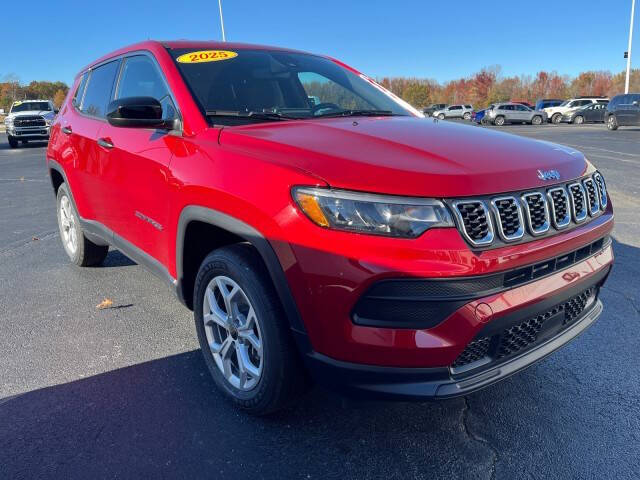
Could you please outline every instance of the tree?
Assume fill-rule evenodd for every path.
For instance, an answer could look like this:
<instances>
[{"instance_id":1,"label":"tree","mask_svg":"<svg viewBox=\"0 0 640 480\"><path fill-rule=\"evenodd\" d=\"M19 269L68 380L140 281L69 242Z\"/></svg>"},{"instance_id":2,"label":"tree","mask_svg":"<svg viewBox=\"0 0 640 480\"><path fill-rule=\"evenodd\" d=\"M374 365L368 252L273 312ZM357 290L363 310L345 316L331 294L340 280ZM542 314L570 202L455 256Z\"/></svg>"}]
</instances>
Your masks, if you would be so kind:
<instances>
[{"instance_id":1,"label":"tree","mask_svg":"<svg viewBox=\"0 0 640 480\"><path fill-rule=\"evenodd\" d=\"M66 94L64 90L62 89L58 89L55 94L53 98L53 102L55 107L59 109L64 101Z\"/></svg>"}]
</instances>

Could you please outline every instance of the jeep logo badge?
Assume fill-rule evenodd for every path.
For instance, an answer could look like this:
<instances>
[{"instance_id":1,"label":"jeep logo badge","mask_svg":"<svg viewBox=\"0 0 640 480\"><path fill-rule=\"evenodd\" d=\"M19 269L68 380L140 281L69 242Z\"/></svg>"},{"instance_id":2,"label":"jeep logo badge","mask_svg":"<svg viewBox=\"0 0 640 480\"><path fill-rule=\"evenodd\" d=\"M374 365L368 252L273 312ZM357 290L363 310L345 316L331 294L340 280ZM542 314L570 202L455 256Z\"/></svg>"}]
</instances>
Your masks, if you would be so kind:
<instances>
[{"instance_id":1,"label":"jeep logo badge","mask_svg":"<svg viewBox=\"0 0 640 480\"><path fill-rule=\"evenodd\" d=\"M560 179L560 175L558 171L556 170L537 170L537 175L539 179L544 180L558 180Z\"/></svg>"}]
</instances>

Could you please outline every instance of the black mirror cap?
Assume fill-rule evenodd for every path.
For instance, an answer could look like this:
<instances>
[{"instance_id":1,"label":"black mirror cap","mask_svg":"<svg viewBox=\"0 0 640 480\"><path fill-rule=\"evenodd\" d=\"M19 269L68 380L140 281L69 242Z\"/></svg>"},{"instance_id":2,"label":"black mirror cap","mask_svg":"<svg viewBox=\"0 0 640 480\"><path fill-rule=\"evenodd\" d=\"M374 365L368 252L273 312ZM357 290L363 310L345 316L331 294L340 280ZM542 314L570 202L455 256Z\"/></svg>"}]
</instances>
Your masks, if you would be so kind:
<instances>
[{"instance_id":1,"label":"black mirror cap","mask_svg":"<svg viewBox=\"0 0 640 480\"><path fill-rule=\"evenodd\" d=\"M165 127L165 122L162 117L162 106L155 98L149 97L128 97L111 101L108 107L106 116L108 123L114 126L119 127L156 128L161 128Z\"/></svg>"}]
</instances>

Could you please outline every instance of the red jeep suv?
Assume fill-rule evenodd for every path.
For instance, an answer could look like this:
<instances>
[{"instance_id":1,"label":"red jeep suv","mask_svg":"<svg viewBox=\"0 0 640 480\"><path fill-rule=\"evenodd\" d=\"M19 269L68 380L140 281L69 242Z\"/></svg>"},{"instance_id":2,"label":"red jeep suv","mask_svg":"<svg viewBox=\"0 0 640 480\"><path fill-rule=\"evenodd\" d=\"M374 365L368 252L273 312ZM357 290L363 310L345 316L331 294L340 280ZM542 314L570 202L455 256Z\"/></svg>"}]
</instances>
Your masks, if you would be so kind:
<instances>
[{"instance_id":1,"label":"red jeep suv","mask_svg":"<svg viewBox=\"0 0 640 480\"><path fill-rule=\"evenodd\" d=\"M603 176L575 149L448 122L432 121L358 71L332 58L279 48L230 43L149 41L118 50L88 65L78 76L52 127L46 163L56 195L60 234L67 256L78 266L99 265L112 245L160 277L194 314L195 325L206 363L218 387L239 406L254 413L268 413L292 402L313 380L360 395L406 399L446 398L474 391L506 377L553 352L590 326L603 311L598 295L612 265L613 212Z\"/></svg>"}]
</instances>

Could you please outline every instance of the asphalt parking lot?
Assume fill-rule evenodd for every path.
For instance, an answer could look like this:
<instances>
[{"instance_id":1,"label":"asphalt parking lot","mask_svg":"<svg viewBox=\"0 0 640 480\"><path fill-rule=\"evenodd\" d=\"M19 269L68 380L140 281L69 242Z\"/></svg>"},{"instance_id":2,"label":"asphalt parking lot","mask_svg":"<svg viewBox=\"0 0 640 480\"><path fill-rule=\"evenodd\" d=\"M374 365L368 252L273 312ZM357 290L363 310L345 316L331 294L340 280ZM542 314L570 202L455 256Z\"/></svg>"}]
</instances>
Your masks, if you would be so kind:
<instances>
[{"instance_id":1,"label":"asphalt parking lot","mask_svg":"<svg viewBox=\"0 0 640 480\"><path fill-rule=\"evenodd\" d=\"M54 197L44 166L44 143L10 151L4 134L0 134L0 478L301 478L306 479L431 478L639 478L640 466L640 128L610 132L600 125L503 126L502 131L569 145L584 152L605 175L616 211L614 246L617 261L609 281L601 294L606 309L599 321L582 336L542 362L494 386L461 399L431 403L353 402L316 388L297 407L269 418L253 418L237 412L216 392L200 354L191 316L157 279L116 251L111 251L103 268L77 269L68 263L57 234ZM96 307L105 297L114 301L111 308L97 311Z\"/></svg>"}]
</instances>

